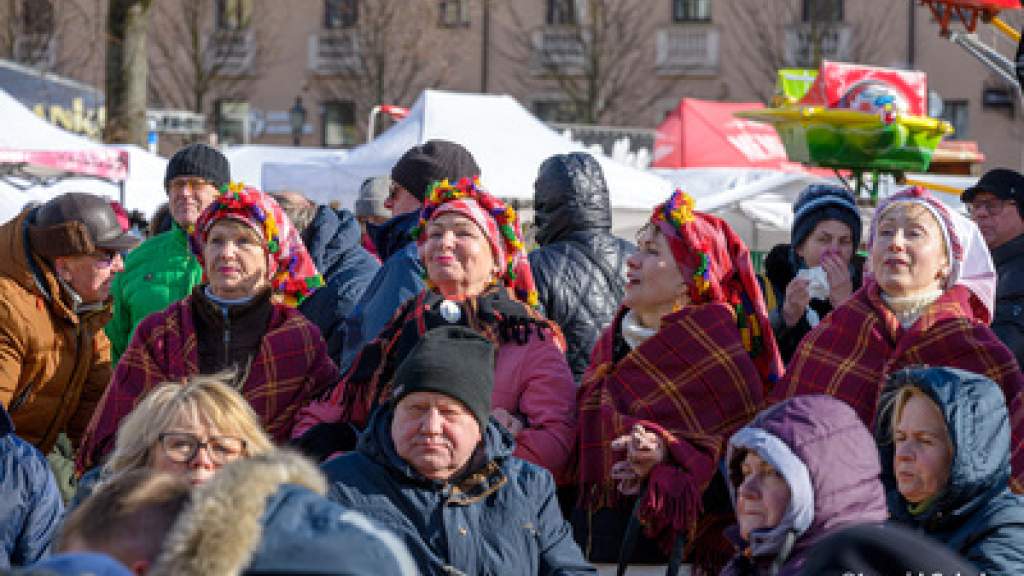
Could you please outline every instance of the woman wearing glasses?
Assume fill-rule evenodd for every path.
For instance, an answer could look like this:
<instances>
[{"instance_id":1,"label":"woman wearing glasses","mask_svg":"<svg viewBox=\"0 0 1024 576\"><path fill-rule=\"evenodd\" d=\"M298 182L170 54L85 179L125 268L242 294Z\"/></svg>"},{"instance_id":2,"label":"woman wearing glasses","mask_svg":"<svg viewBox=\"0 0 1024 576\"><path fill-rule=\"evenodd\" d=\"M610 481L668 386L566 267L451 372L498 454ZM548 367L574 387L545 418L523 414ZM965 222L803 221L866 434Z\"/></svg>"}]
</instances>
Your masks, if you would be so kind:
<instances>
[{"instance_id":1,"label":"woman wearing glasses","mask_svg":"<svg viewBox=\"0 0 1024 576\"><path fill-rule=\"evenodd\" d=\"M251 405L267 433L278 442L289 439L297 410L337 383L338 374L318 329L294 308L324 283L298 234L278 204L268 195L254 189L234 184L204 210L191 237L193 250L203 267L204 281L187 297L148 317L139 325L88 428L78 462L80 472L94 467L111 448L120 422L149 390L164 382L228 370L236 371L234 386Z\"/></svg>"}]
</instances>

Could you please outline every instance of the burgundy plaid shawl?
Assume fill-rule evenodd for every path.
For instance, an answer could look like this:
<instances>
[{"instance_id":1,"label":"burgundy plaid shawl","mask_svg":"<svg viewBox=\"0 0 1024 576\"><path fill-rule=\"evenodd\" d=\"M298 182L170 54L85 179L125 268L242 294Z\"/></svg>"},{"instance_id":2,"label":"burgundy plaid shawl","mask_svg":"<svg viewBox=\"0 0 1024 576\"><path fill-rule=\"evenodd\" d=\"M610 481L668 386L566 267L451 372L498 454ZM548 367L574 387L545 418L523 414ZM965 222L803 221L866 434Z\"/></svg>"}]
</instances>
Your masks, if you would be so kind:
<instances>
[{"instance_id":1,"label":"burgundy plaid shawl","mask_svg":"<svg viewBox=\"0 0 1024 576\"><path fill-rule=\"evenodd\" d=\"M139 324L127 349L119 361L112 382L92 417L78 457L78 469L83 471L95 466L113 447L113 441L119 424L149 390L164 382L180 380L199 373L196 330L191 311L191 295L146 318ZM294 417L299 408L338 382L339 371L327 354L326 345L317 328L293 308L274 304L268 328L239 391L260 418L265 430L277 443L289 440Z\"/></svg>"},{"instance_id":2,"label":"burgundy plaid shawl","mask_svg":"<svg viewBox=\"0 0 1024 576\"><path fill-rule=\"evenodd\" d=\"M701 511L701 496L712 480L730 435L751 419L763 405L765 387L753 361L743 346L732 307L721 303L688 306L663 318L660 331L615 363L612 350L624 312L623 308L595 347L590 367L579 390L579 477L582 503L591 509L615 505L620 496L609 473L614 462L625 456L610 449L611 440L630 431L635 423L659 431L667 441L672 462L656 466L651 473L640 514L648 535L665 541L665 529L671 530L669 537L685 529L692 545Z\"/></svg>"},{"instance_id":3,"label":"burgundy plaid shawl","mask_svg":"<svg viewBox=\"0 0 1024 576\"><path fill-rule=\"evenodd\" d=\"M1012 464L1013 474L1011 481L1016 491L1024 485L1024 448L1021 441L1024 436L1024 378L1013 356L986 325L976 318L977 303L966 287L954 286L929 307L910 329L903 329L894 315L882 301L878 284L869 279L855 295L830 314L803 339L773 395L775 401L801 394L828 394L848 402L868 426L873 426L878 398L887 374L914 365L949 366L985 375L1000 385L1007 400L1013 436Z\"/></svg>"}]
</instances>

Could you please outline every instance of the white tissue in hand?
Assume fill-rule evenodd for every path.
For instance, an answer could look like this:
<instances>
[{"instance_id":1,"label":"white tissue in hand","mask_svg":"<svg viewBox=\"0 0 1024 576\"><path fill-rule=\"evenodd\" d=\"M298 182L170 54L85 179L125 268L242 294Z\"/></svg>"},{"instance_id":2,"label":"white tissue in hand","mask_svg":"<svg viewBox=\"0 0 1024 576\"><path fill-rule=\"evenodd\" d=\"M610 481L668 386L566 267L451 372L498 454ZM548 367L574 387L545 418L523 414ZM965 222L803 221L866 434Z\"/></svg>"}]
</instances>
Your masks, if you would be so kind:
<instances>
[{"instance_id":1,"label":"white tissue in hand","mask_svg":"<svg viewBox=\"0 0 1024 576\"><path fill-rule=\"evenodd\" d=\"M829 287L827 275L823 268L819 266L817 267L800 269L796 277L809 280L808 290L811 298L816 299L827 299L829 296Z\"/></svg>"}]
</instances>

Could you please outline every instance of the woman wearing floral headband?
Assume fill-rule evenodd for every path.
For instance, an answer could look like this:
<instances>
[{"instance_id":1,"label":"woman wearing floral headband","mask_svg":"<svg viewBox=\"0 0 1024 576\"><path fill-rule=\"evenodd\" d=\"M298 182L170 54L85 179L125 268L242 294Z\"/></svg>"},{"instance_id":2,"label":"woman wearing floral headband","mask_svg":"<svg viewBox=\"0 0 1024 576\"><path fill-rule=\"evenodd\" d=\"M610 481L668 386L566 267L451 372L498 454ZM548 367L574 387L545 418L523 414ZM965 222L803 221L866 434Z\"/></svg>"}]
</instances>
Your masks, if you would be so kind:
<instances>
[{"instance_id":1,"label":"woman wearing floral headband","mask_svg":"<svg viewBox=\"0 0 1024 576\"><path fill-rule=\"evenodd\" d=\"M237 375L237 388L251 404L268 434L277 442L289 439L298 408L335 385L340 374L328 355L321 333L294 308L323 283L299 236L279 205L266 193L234 183L202 212L190 241L203 270L205 279L189 296L142 320L119 362L110 386L95 412L79 456L80 470L91 468L111 449L119 423L148 391L160 383L233 369Z\"/></svg>"},{"instance_id":2,"label":"woman wearing floral headband","mask_svg":"<svg viewBox=\"0 0 1024 576\"><path fill-rule=\"evenodd\" d=\"M494 416L516 437L515 455L544 467L559 478L568 463L575 435L575 384L565 358L565 344L559 328L534 310L537 298L515 210L483 190L477 180L464 179L453 185L447 181L437 182L426 197L419 225L414 231L426 272L427 289L405 303L376 339L365 346L328 400L308 406L295 432L303 433L298 443L305 451L322 458L336 451L354 448L355 430L364 426L372 409L390 399L392 374L425 331L439 325L460 324L473 328L491 340L496 348L495 385L493 395Z\"/></svg>"},{"instance_id":3,"label":"woman wearing floral headband","mask_svg":"<svg viewBox=\"0 0 1024 576\"><path fill-rule=\"evenodd\" d=\"M666 548L681 535L687 540L686 554L700 567L715 574L731 553L721 533L732 517L729 496L718 468L729 437L757 413L770 386L781 375L782 365L747 248L723 220L694 211L693 198L678 190L666 202L656 208L649 223L638 233L638 251L628 260L626 293L619 312L596 346L579 394L579 459L580 505L572 516L576 535L590 561L615 562L631 515L645 527L629 559L633 562L664 562Z\"/></svg>"}]
</instances>

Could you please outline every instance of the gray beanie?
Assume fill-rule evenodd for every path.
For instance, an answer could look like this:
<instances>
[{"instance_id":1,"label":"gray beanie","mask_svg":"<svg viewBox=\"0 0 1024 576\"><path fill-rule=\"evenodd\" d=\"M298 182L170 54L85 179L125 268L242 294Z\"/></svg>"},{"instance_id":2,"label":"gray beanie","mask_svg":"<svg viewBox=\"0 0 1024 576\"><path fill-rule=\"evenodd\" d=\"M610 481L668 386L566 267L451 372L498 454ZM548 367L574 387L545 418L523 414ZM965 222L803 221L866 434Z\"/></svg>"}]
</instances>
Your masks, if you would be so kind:
<instances>
[{"instance_id":1,"label":"gray beanie","mask_svg":"<svg viewBox=\"0 0 1024 576\"><path fill-rule=\"evenodd\" d=\"M366 179L362 184L354 208L355 216L360 217L372 217L376 216L390 218L392 213L384 206L389 194L390 180L388 176L379 176Z\"/></svg>"}]
</instances>

